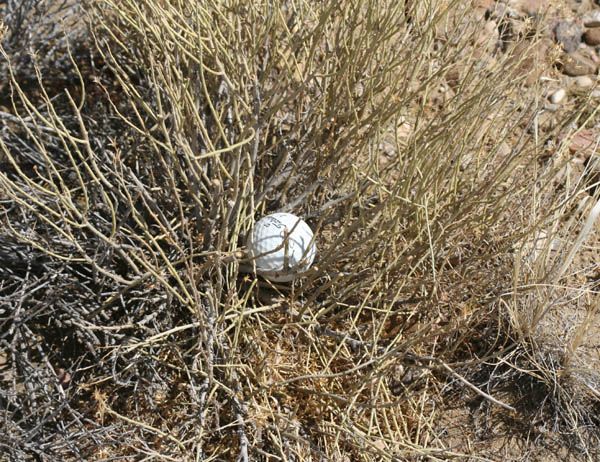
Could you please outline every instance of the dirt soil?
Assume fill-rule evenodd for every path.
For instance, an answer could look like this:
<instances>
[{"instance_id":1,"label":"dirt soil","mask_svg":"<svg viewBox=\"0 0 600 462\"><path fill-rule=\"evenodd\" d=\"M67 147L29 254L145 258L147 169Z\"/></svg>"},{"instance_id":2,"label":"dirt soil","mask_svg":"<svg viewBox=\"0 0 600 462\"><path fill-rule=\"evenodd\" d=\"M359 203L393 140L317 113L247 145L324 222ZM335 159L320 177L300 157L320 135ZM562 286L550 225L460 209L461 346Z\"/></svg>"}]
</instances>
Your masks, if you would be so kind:
<instances>
[{"instance_id":1,"label":"dirt soil","mask_svg":"<svg viewBox=\"0 0 600 462\"><path fill-rule=\"evenodd\" d=\"M537 60L524 63L523 71L531 73L522 90L541 94L543 107L539 119L541 131L559 125L564 110L580 103L583 98L591 98L600 104L600 89L598 71L600 60L600 41L596 42L595 36L600 34L600 2L592 0L508 0L504 1L479 0L473 13L481 22L482 44L492 38L496 45L487 51L491 56L501 46L502 34L525 34L532 22L540 25L544 36L533 53ZM491 408L472 396L457 396L457 402L438 410L435 429L449 453L446 457L462 460L522 461L558 461L597 460L598 455L579 452L577 439L554 432L553 423L540 420L525 425L508 412ZM596 220L580 251L576 253L568 275L563 280L564 286L554 288L557 304L547 308L536 337L545 349L557 351L570 359L564 371L584 391L599 396L600 382L600 221ZM569 217L584 223L598 199L598 183L600 179L600 116L591 113L586 125L573 125L569 136L555 140L550 152L551 162L564 163L564 176L557 181L557 188L565 189L581 181L589 187L581 198L581 208L569 215L559 229L544 239L543 247L549 246L548 262L558 261L567 254L574 243L559 238L572 224ZM514 401L509 403L517 408L528 405L514 400L514 393L508 393L503 398ZM571 60L577 61L582 66L570 66Z\"/></svg>"}]
</instances>

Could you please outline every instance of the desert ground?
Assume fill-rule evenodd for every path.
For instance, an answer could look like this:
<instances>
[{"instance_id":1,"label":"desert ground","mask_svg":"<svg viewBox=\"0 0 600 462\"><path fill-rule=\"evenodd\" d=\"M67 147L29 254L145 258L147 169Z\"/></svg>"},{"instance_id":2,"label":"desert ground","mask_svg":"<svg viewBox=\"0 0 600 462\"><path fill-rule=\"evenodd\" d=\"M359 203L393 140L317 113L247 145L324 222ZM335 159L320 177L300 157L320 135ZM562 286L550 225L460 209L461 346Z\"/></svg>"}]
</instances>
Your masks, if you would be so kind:
<instances>
[{"instance_id":1,"label":"desert ground","mask_svg":"<svg viewBox=\"0 0 600 462\"><path fill-rule=\"evenodd\" d=\"M600 451L600 0L279 0L275 1L93 0L0 0L0 461L505 461L598 461ZM311 227L317 251L313 263L282 282L258 271L248 238L260 218L276 212L294 213Z\"/></svg>"}]
</instances>

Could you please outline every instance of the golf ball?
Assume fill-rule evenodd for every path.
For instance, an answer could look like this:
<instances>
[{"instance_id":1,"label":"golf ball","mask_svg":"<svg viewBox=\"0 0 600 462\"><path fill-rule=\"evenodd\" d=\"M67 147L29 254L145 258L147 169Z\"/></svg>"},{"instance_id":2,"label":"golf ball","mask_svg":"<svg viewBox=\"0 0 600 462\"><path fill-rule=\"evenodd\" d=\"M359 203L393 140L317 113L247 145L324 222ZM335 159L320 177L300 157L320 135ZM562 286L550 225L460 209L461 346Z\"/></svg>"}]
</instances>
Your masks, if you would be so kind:
<instances>
[{"instance_id":1,"label":"golf ball","mask_svg":"<svg viewBox=\"0 0 600 462\"><path fill-rule=\"evenodd\" d=\"M316 254L316 247L312 230L301 218L289 213L274 213L260 219L254 226L247 239L247 250L257 273L270 280L277 282L285 282L290 281L309 268L313 262Z\"/></svg>"}]
</instances>

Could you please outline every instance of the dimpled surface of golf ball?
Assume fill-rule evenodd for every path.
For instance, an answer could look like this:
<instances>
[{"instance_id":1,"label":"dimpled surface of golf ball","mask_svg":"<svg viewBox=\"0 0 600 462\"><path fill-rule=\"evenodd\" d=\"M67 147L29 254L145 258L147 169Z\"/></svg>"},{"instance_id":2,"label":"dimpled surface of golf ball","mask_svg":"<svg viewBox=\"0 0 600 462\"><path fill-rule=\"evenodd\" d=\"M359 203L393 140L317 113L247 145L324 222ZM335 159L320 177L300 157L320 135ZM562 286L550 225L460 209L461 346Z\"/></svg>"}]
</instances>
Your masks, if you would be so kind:
<instances>
[{"instance_id":1,"label":"dimpled surface of golf ball","mask_svg":"<svg viewBox=\"0 0 600 462\"><path fill-rule=\"evenodd\" d=\"M274 213L260 219L254 226L247 240L247 248L255 266L257 273L268 279L278 282L292 281L300 273L307 270L313 262L316 254L316 247L313 237L313 233L308 224L298 217L289 213Z\"/></svg>"}]
</instances>

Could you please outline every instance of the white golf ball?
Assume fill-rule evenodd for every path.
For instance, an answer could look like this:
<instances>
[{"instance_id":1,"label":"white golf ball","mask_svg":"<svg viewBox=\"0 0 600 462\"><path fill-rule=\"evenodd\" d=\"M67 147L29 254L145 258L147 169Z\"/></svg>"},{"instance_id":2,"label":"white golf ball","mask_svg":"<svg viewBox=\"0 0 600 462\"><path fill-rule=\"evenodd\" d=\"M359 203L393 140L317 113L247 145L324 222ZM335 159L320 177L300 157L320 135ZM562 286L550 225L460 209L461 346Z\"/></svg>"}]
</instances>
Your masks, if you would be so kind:
<instances>
[{"instance_id":1,"label":"white golf ball","mask_svg":"<svg viewBox=\"0 0 600 462\"><path fill-rule=\"evenodd\" d=\"M274 213L260 219L254 226L247 239L247 248L257 273L275 282L285 282L290 281L309 268L313 262L316 254L316 248L312 231L306 222L291 213Z\"/></svg>"}]
</instances>

